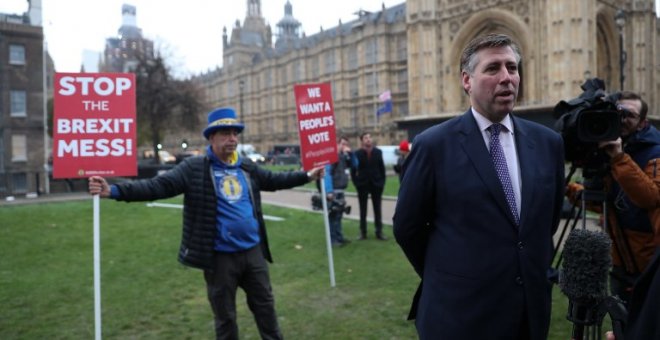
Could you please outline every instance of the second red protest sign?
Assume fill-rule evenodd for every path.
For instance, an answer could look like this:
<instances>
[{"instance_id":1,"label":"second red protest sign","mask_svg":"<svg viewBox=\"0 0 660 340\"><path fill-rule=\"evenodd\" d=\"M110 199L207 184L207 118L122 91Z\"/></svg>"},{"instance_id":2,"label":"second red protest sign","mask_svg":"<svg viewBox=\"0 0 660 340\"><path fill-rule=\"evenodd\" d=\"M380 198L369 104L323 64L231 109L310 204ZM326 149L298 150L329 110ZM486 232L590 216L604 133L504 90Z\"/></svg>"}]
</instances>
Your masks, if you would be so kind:
<instances>
[{"instance_id":1,"label":"second red protest sign","mask_svg":"<svg viewBox=\"0 0 660 340\"><path fill-rule=\"evenodd\" d=\"M317 84L302 84L294 86L294 90L296 101L298 123L303 169L308 170L336 162L338 158L337 151L335 117L330 83L319 83Z\"/></svg>"}]
</instances>

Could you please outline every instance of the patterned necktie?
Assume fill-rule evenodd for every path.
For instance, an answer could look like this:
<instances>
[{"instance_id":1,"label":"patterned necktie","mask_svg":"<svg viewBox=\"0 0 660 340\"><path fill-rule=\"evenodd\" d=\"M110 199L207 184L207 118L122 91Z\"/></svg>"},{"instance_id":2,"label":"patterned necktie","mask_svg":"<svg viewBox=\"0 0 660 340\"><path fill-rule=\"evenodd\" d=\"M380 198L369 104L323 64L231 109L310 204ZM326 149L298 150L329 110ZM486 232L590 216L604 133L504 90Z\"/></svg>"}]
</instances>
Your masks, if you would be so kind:
<instances>
[{"instance_id":1,"label":"patterned necktie","mask_svg":"<svg viewBox=\"0 0 660 340\"><path fill-rule=\"evenodd\" d=\"M490 154L499 178L505 193L506 199L515 220L516 225L519 225L519 217L517 209L513 187L509 174L505 155L499 139L499 135L502 127L502 125L498 123L493 123L488 129L490 132Z\"/></svg>"}]
</instances>

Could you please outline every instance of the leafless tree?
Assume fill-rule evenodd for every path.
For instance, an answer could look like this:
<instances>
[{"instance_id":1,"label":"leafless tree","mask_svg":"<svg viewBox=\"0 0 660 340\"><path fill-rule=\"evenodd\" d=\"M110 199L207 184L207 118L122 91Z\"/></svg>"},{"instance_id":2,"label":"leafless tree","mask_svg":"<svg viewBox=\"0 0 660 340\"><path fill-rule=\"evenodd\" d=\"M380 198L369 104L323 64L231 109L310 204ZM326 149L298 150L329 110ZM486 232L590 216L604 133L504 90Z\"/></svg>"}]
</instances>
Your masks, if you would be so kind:
<instances>
[{"instance_id":1,"label":"leafless tree","mask_svg":"<svg viewBox=\"0 0 660 340\"><path fill-rule=\"evenodd\" d=\"M203 103L201 90L190 79L175 79L170 68L161 54L157 53L154 57L138 56L137 65L133 71L136 75L137 118L138 124L138 144L150 140L157 161L160 161L157 146L162 140L163 134L167 131L167 127L174 126L188 131L192 131L198 128L200 113L205 110Z\"/></svg>"}]
</instances>

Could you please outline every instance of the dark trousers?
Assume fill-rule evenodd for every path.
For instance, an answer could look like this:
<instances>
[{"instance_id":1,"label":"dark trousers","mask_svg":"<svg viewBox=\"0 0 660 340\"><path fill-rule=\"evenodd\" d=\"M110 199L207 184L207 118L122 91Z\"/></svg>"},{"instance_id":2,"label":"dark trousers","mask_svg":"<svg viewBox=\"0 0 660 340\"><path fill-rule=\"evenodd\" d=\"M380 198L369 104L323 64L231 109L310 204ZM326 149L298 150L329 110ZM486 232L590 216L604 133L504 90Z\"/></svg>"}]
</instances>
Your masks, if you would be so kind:
<instances>
[{"instance_id":1,"label":"dark trousers","mask_svg":"<svg viewBox=\"0 0 660 340\"><path fill-rule=\"evenodd\" d=\"M341 243L345 241L342 231L342 223L343 211L335 209L329 209L330 211L328 215L329 224L330 230L330 234L332 243ZM343 192L336 192L334 199L338 201L343 201L345 197ZM336 203L330 203L331 207Z\"/></svg>"},{"instance_id":2,"label":"dark trousers","mask_svg":"<svg viewBox=\"0 0 660 340\"><path fill-rule=\"evenodd\" d=\"M360 230L362 235L366 237L367 229L367 203L369 195L371 195L372 204L374 212L374 220L376 232L376 235L382 235L382 198L383 188L376 187L372 185L367 185L369 186L357 188L360 214Z\"/></svg>"},{"instance_id":3,"label":"dark trousers","mask_svg":"<svg viewBox=\"0 0 660 340\"><path fill-rule=\"evenodd\" d=\"M241 287L246 294L248 306L253 314L262 339L282 339L274 307L274 299L271 288L267 263L263 256L259 245L246 251L237 253L216 253L214 271L205 271L204 274L207 285L208 298L214 314L216 334L216 339L238 339L239 337L236 319L236 296L237 288Z\"/></svg>"}]
</instances>

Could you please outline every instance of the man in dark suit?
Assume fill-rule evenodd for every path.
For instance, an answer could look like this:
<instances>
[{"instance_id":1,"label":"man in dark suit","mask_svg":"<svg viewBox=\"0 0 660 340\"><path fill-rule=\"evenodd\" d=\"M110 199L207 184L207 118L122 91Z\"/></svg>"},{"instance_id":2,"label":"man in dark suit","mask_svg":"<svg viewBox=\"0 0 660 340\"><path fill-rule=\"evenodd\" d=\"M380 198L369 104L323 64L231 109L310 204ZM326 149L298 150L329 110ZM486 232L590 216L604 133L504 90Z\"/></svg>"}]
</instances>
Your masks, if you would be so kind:
<instances>
[{"instance_id":1,"label":"man in dark suit","mask_svg":"<svg viewBox=\"0 0 660 340\"><path fill-rule=\"evenodd\" d=\"M375 235L378 240L385 240L387 239L383 233L382 218L382 195L386 180L385 167L381 150L373 145L370 133L362 133L360 136L361 148L354 152L354 163L351 169L351 177L358 193L360 216L360 235L358 239L363 240L367 238L367 202L370 194L374 211L374 222L376 231Z\"/></svg>"},{"instance_id":2,"label":"man in dark suit","mask_svg":"<svg viewBox=\"0 0 660 340\"><path fill-rule=\"evenodd\" d=\"M660 305L660 252L656 251L649 264L634 285L630 302L627 307L628 313L627 322L624 329L624 339L660 339L660 313L657 312L657 306ZM611 331L607 333L606 340L617 340Z\"/></svg>"},{"instance_id":3,"label":"man in dark suit","mask_svg":"<svg viewBox=\"0 0 660 340\"><path fill-rule=\"evenodd\" d=\"M461 55L461 75L463 88L470 98L471 109L462 115L428 129L417 136L405 168L394 217L394 236L422 280L414 299L410 317L415 318L419 339L545 339L549 328L551 299L551 283L546 279L553 251L552 238L559 220L564 187L563 143L560 136L549 128L511 115L521 79L517 70L521 58L518 46L506 35L485 35L472 40Z\"/></svg>"}]
</instances>

